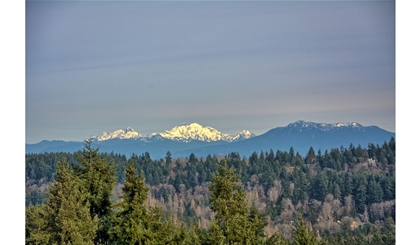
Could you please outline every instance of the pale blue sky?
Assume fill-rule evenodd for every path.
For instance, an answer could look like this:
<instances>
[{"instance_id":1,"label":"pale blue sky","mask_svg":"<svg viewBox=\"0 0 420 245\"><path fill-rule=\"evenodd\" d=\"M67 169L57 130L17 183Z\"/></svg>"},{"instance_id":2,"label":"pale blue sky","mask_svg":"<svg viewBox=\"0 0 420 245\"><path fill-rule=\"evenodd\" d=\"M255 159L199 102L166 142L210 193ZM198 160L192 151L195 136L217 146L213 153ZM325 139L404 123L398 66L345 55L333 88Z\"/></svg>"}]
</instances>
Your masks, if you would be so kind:
<instances>
[{"instance_id":1,"label":"pale blue sky","mask_svg":"<svg viewBox=\"0 0 420 245\"><path fill-rule=\"evenodd\" d=\"M395 133L395 2L376 1L372 2L353 1L349 2L162 2L30 2L26 3L26 143L35 143L44 139L83 140L90 136L130 126L142 134L163 131L179 124L196 122L206 126L211 126L225 133L237 133L245 128L260 135L272 128L300 120L332 123L354 121L366 126L375 125Z\"/></svg>"},{"instance_id":2,"label":"pale blue sky","mask_svg":"<svg viewBox=\"0 0 420 245\"><path fill-rule=\"evenodd\" d=\"M0 239L6 243L20 237L24 243L24 213L19 210L17 203L24 204L24 195L16 195L25 191L23 180L25 171L24 166L25 149L23 141L32 142L36 142L41 139L74 139L85 138L85 135L96 134L122 127L127 123L139 131L143 128L147 131L157 131L170 127L182 119L171 121L170 117L146 123L136 118L136 113L132 114L134 119L130 118L123 122L108 126L102 126L101 120L107 122L116 117L98 115L99 121L76 118L77 110L70 110L70 104L64 109L69 110L69 115L60 122L49 124L45 122L58 120L53 118L56 101L50 99L53 93L46 93L36 96L36 92L28 88L25 99L25 81L34 85L36 81L29 70L25 79L25 3L31 9L27 1L1 1L0 6L0 24L3 36L0 41L2 72L0 73L3 99L1 105L3 116L1 122L4 137L3 148L7 151L5 163L12 163L7 165L7 171L2 171L0 179L4 185L14 183L15 188L4 188L4 196L13 197L15 202L2 202L1 210L7 210L1 214L15 229L2 235ZM396 118L398 131L397 162L404 164L413 162L412 153L417 151L416 139L418 139L416 106L419 102L418 90L416 85L419 80L418 64L420 36L415 32L419 19L417 1L398 1L396 10L397 14L397 83L397 117L391 105L380 110L372 110L368 108L361 113L348 112L343 106L342 113L334 112L321 114L313 113L289 115L279 113L268 119L260 119L250 116L239 119L231 118L234 123L228 124L227 117L220 121L208 120L202 123L228 130L228 125L236 132L235 125L254 125L262 131L275 125L282 126L298 118L307 120L332 122L339 121L356 120L366 125L375 124L392 131ZM399 205L397 209L399 223L398 240L403 244L415 240L416 226L404 225L411 223L408 218L414 215L408 211L417 208L416 203L412 201L412 195L408 192L418 178L418 165L412 164L408 167L401 167L397 172ZM40 14L46 19L39 19L47 23L33 21L39 30L39 42L46 38L41 31L54 21L47 18L49 14ZM33 57L32 62L46 66L45 58ZM374 95L377 89L386 91L386 86L381 85L365 92ZM50 110L36 103L49 99L51 106ZM366 100L365 96L360 98L351 93L341 95L336 97L354 96L354 101ZM37 110L32 116L25 113L25 105ZM383 16L385 7L378 8L382 14L371 14L364 17ZM242 89L235 90L252 99L251 93ZM283 92L282 96L287 98L298 97L299 93L287 94ZM383 28L390 32L394 31L392 26ZM95 103L91 102L79 109L87 108ZM394 52L391 48L384 51L390 55ZM147 88L152 88L157 85L145 83ZM258 92L270 91L270 85L265 90L261 88ZM387 103L395 103L394 99L388 98ZM43 45L44 50L49 53L48 45ZM319 90L330 90L320 85ZM59 64L59 58L50 63ZM295 56L306 58L303 53ZM32 101L27 97L34 93ZM44 115L36 118L36 112ZM395 15L391 13L392 17L385 19L392 20ZM21 173L20 177L10 173ZM334 105L336 100L331 100L330 104ZM388 37L387 41L392 41L393 37ZM105 93L104 89L98 89L101 93ZM380 43L385 39L378 37ZM362 21L359 16L355 21ZM178 98L173 104L182 100ZM356 45L367 45L363 42ZM74 85L81 87L80 82ZM37 74L42 75L41 69ZM369 100L375 102L377 98ZM361 87L360 91L367 90ZM384 95L378 98L385 99ZM46 115L45 121L41 120ZM77 94L73 97L77 100ZM26 126L27 131L22 130ZM280 61L281 56L277 55Z\"/></svg>"}]
</instances>

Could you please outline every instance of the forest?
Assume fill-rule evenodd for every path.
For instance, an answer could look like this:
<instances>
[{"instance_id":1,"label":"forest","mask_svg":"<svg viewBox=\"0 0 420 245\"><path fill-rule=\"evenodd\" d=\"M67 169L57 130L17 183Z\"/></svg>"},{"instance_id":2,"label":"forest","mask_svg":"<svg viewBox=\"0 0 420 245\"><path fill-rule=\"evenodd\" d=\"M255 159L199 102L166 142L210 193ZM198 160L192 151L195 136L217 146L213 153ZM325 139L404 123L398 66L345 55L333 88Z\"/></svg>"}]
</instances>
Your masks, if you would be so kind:
<instances>
[{"instance_id":1,"label":"forest","mask_svg":"<svg viewBox=\"0 0 420 245\"><path fill-rule=\"evenodd\" d=\"M149 153L128 156L112 153L102 153L87 142L84 150L72 153L58 153L26 154L26 220L25 224L26 244L137 244L395 244L395 139L391 138L388 142L378 145L369 144L367 148L353 145L317 152L311 147L306 154L302 155L291 147L289 151L255 152L249 156L242 156L233 152L226 156L209 155L205 158L197 158L192 152L188 157L173 159L169 151L162 159L151 159Z\"/></svg>"}]
</instances>

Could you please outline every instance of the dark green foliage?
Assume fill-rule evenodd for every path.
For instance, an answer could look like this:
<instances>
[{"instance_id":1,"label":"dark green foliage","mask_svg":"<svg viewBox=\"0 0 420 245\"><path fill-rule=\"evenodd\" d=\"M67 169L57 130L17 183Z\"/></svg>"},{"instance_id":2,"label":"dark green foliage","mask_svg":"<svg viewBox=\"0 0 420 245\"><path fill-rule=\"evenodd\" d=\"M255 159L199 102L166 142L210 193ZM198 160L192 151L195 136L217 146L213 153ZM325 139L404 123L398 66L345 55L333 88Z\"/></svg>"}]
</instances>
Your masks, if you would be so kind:
<instances>
[{"instance_id":1,"label":"dark green foliage","mask_svg":"<svg viewBox=\"0 0 420 245\"><path fill-rule=\"evenodd\" d=\"M159 198L162 197L164 201L164 202L168 202L168 199L169 195L166 188L165 187L161 187L159 190L159 195L158 193Z\"/></svg>"},{"instance_id":2,"label":"dark green foliage","mask_svg":"<svg viewBox=\"0 0 420 245\"><path fill-rule=\"evenodd\" d=\"M172 160L172 155L170 151L167 151L165 158L165 165L168 166L171 164Z\"/></svg>"},{"instance_id":3,"label":"dark green foliage","mask_svg":"<svg viewBox=\"0 0 420 245\"><path fill-rule=\"evenodd\" d=\"M293 195L291 190L290 189L290 182L285 179L282 179L281 181L281 185L283 189L283 193L282 198L292 198Z\"/></svg>"},{"instance_id":4,"label":"dark green foliage","mask_svg":"<svg viewBox=\"0 0 420 245\"><path fill-rule=\"evenodd\" d=\"M305 158L305 162L306 164L310 164L314 163L316 159L314 150L311 146Z\"/></svg>"},{"instance_id":5,"label":"dark green foliage","mask_svg":"<svg viewBox=\"0 0 420 245\"><path fill-rule=\"evenodd\" d=\"M353 183L353 178L351 173L346 172L344 178L344 187L345 185L343 196L345 196L352 195L354 190Z\"/></svg>"},{"instance_id":6,"label":"dark green foliage","mask_svg":"<svg viewBox=\"0 0 420 245\"><path fill-rule=\"evenodd\" d=\"M249 230L250 228L251 232L252 241L261 243L264 240L265 236L264 229L269 223L267 217L263 214L259 212L255 205L256 204L252 204L249 209L248 217L248 221L250 222Z\"/></svg>"},{"instance_id":7,"label":"dark green foliage","mask_svg":"<svg viewBox=\"0 0 420 245\"><path fill-rule=\"evenodd\" d=\"M265 241L265 245L288 245L290 244L289 240L286 240L282 237L281 232L277 231Z\"/></svg>"},{"instance_id":8,"label":"dark green foliage","mask_svg":"<svg viewBox=\"0 0 420 245\"><path fill-rule=\"evenodd\" d=\"M308 231L308 229L303 218L301 216L298 220L298 225L295 229L294 227L293 236L294 236L293 243L295 245L314 245L319 244L315 235L313 231Z\"/></svg>"},{"instance_id":9,"label":"dark green foliage","mask_svg":"<svg viewBox=\"0 0 420 245\"><path fill-rule=\"evenodd\" d=\"M147 152L141 155L131 155L131 164L142 179L143 186L147 187L143 192L148 193L148 186L153 190L150 196L166 203L173 202L174 194L178 195L182 209L177 215L177 223L186 225L181 228L174 224L167 209L162 210L150 207L146 207L146 220L154 216L156 221L149 222L149 229L157 229L155 237L150 236L149 242L160 240L170 244L210 244L215 241L226 241L228 236L230 241L253 242L257 244L292 244L294 240L284 239L279 229L272 237L265 236L262 228L267 227L268 221L280 228L284 220L296 220L296 215L300 214L306 219L306 225L314 227L318 224L323 203L327 194L331 194L335 202L339 201L340 209L334 209L329 217L335 223L345 216L352 220L359 219L363 222L355 229L342 225L338 228L317 228L319 233L332 244L391 244L395 239L395 197L395 138L388 143L377 145L370 144L367 149L352 145L347 149L342 147L315 154L311 148L304 158L292 148L287 152L278 151L254 152L248 159L233 151L222 161L227 173L234 169L234 191L230 193L236 203L245 201L246 205L239 205L237 215L225 212L228 222L217 223L215 219L207 230L193 225L210 217L203 217L203 205L208 205L210 196L216 189L209 193L207 187L216 183L212 176L220 171L220 157L209 155L205 158L197 158L193 153L184 158L173 159L169 151L164 159L153 160ZM94 243L99 244L111 244L109 233L113 236L114 242L119 239L117 233L110 232L121 219L124 226L132 213L127 212L127 217L121 214L122 206L112 206L118 201L117 197L112 195L117 182L127 181L126 173L130 169L125 156L112 153L99 153L98 149L91 149L88 143L86 149L75 153L27 154L26 183L26 197L27 213L26 234L27 242L31 244L39 243L48 244L54 239L46 218L46 204L48 200L44 196L52 191L47 187L57 170L58 157L63 155L72 168L69 172L75 182L68 184L78 190L67 195L78 197L68 200L85 200L75 203L79 206L76 213L65 212L71 222L76 223L82 220L81 211L88 207L91 222L97 222ZM260 210L262 201L266 204L264 212L270 219L255 211L257 207L252 207L246 197L234 193L245 193L244 186L248 192L251 188L258 190ZM197 194L203 197L195 199L195 205L187 201ZM142 210L132 202L132 209ZM219 179L220 183L228 182L227 178ZM196 208L199 204L201 208L200 216ZM72 225L76 231L82 225ZM283 207L283 203L288 203L288 207ZM318 237L317 242L325 242ZM66 225L57 223L57 227ZM365 219L367 212L369 221ZM230 206L235 207L234 201Z\"/></svg>"},{"instance_id":10,"label":"dark green foliage","mask_svg":"<svg viewBox=\"0 0 420 245\"><path fill-rule=\"evenodd\" d=\"M308 197L308 188L309 190L308 182L308 178L304 172L300 169L295 170L297 171L293 171L292 176L294 185L294 189L293 194L291 197L291 199L294 205L295 205L300 201L303 203Z\"/></svg>"},{"instance_id":11,"label":"dark green foliage","mask_svg":"<svg viewBox=\"0 0 420 245\"><path fill-rule=\"evenodd\" d=\"M235 169L227 167L227 162L225 159L224 165L220 165L217 173L212 176L213 182L208 186L211 193L210 204L210 208L215 214L211 221L208 239L213 244L261 244L264 240L263 228L267 223L265 217L258 212L255 207L251 208L246 198L246 194L243 189L240 183L240 179L239 175L235 173Z\"/></svg>"},{"instance_id":12,"label":"dark green foliage","mask_svg":"<svg viewBox=\"0 0 420 245\"><path fill-rule=\"evenodd\" d=\"M26 239L26 244L66 244L70 243L77 244L92 244L98 228L98 221L96 217L92 219L89 211L90 205L87 200L88 196L84 189L82 184L79 179L73 177L73 175L68 169L69 165L64 159L57 167L57 172L55 181L51 186L47 195L48 199L40 208L39 206L27 208Z\"/></svg>"},{"instance_id":13,"label":"dark green foliage","mask_svg":"<svg viewBox=\"0 0 420 245\"><path fill-rule=\"evenodd\" d=\"M175 240L181 239L181 234L178 234L170 222L162 220L163 216L162 212L159 208L149 207L146 204L149 189L146 185L143 175L136 175L134 162L127 168L121 201L115 205L117 209L115 216L112 219L112 227L109 232L111 235L111 244L169 244Z\"/></svg>"},{"instance_id":14,"label":"dark green foliage","mask_svg":"<svg viewBox=\"0 0 420 245\"><path fill-rule=\"evenodd\" d=\"M63 159L70 163L74 163L78 160L76 160L75 154L65 153L62 152L58 153L54 153L32 154L26 154L25 161L25 176L26 180L36 180L45 179L48 181L52 181L57 169L57 163Z\"/></svg>"},{"instance_id":15,"label":"dark green foliage","mask_svg":"<svg viewBox=\"0 0 420 245\"><path fill-rule=\"evenodd\" d=\"M368 197L368 203L379 203L383 201L383 190L381 186L377 181L373 175L370 175L368 179L368 189L367 193Z\"/></svg>"},{"instance_id":16,"label":"dark green foliage","mask_svg":"<svg viewBox=\"0 0 420 245\"><path fill-rule=\"evenodd\" d=\"M50 240L51 235L48 231L47 223L45 219L45 214L43 209L41 205L34 206L30 206L26 208L25 217L25 244L48 244Z\"/></svg>"},{"instance_id":17,"label":"dark green foliage","mask_svg":"<svg viewBox=\"0 0 420 245\"><path fill-rule=\"evenodd\" d=\"M95 244L107 244L109 239L108 231L110 227L109 219L112 215L112 207L111 195L113 194L113 190L116 184L116 173L117 167L114 165L112 160L108 162L106 157L101 157L98 152L100 148L94 149L91 146L91 142L87 141L83 153L77 156L80 165L73 165L75 176L82 182L83 190L88 195L87 198L90 205L90 214L92 219L98 218L99 223L99 227L96 234L95 240Z\"/></svg>"},{"instance_id":18,"label":"dark green foliage","mask_svg":"<svg viewBox=\"0 0 420 245\"><path fill-rule=\"evenodd\" d=\"M359 178L358 182L357 183L358 187L355 190L357 191L354 194L356 202L356 208L357 212L362 213L363 213L364 210L367 204L367 199L368 201L367 194L367 185L368 183L365 174L362 173Z\"/></svg>"},{"instance_id":19,"label":"dark green foliage","mask_svg":"<svg viewBox=\"0 0 420 245\"><path fill-rule=\"evenodd\" d=\"M177 192L180 192L181 188L181 186L180 186L182 183L182 172L180 171L178 172L177 173L175 179L173 183L174 186Z\"/></svg>"},{"instance_id":20,"label":"dark green foliage","mask_svg":"<svg viewBox=\"0 0 420 245\"><path fill-rule=\"evenodd\" d=\"M326 194L328 194L328 180L325 174L323 173L319 173L314 179L312 186L312 197L318 200L323 200Z\"/></svg>"}]
</instances>

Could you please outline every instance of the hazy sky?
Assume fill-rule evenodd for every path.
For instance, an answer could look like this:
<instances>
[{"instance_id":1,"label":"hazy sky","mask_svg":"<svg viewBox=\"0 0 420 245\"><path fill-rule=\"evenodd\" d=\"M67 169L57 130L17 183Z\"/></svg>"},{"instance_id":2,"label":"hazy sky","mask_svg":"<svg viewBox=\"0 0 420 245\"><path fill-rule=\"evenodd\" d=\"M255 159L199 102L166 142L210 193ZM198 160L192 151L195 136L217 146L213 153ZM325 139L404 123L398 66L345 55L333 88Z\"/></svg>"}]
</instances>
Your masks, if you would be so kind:
<instances>
[{"instance_id":1,"label":"hazy sky","mask_svg":"<svg viewBox=\"0 0 420 245\"><path fill-rule=\"evenodd\" d=\"M357 122L366 126L375 125L395 133L395 1L360 1L338 2L327 1L233 2L41 2L26 1L26 143L35 143L44 139L83 140L106 131L112 131L130 126L142 134L162 131L184 123L196 122L232 134L246 129L258 134L300 120L319 122Z\"/></svg>"}]
</instances>

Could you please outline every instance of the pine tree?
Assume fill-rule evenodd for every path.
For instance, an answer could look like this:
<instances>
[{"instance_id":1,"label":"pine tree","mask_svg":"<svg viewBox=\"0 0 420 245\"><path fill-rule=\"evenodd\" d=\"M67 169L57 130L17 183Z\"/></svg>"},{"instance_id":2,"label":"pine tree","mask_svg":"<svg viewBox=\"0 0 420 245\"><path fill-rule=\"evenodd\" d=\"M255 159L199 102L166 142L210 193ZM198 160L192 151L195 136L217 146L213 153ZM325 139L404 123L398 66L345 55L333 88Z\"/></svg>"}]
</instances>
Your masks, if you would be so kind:
<instances>
[{"instance_id":1,"label":"pine tree","mask_svg":"<svg viewBox=\"0 0 420 245\"><path fill-rule=\"evenodd\" d=\"M301 217L299 217L298 222L298 227L294 228L294 233L293 231L294 236L293 243L295 245L314 245L318 244L317 239L314 233L315 232L309 232L305 223L304 219Z\"/></svg>"},{"instance_id":2,"label":"pine tree","mask_svg":"<svg viewBox=\"0 0 420 245\"><path fill-rule=\"evenodd\" d=\"M334 186L333 194L336 199L341 200L342 200L341 188L340 188L339 184L335 183Z\"/></svg>"},{"instance_id":3,"label":"pine tree","mask_svg":"<svg viewBox=\"0 0 420 245\"><path fill-rule=\"evenodd\" d=\"M27 211L27 244L93 244L93 239L98 228L98 221L96 218L92 219L89 211L90 205L79 180L75 178L69 169L69 165L64 159L57 165L57 172L55 181L51 186L47 194L48 200L40 207L35 207Z\"/></svg>"},{"instance_id":4,"label":"pine tree","mask_svg":"<svg viewBox=\"0 0 420 245\"><path fill-rule=\"evenodd\" d=\"M383 236L382 239L383 240L385 244L395 244L395 223L392 217L387 217L389 218L386 218L384 225L382 229Z\"/></svg>"},{"instance_id":5,"label":"pine tree","mask_svg":"<svg viewBox=\"0 0 420 245\"><path fill-rule=\"evenodd\" d=\"M367 187L368 183L364 173L362 173L359 180L357 189L355 190L357 191L355 195L356 207L356 209L358 213L362 213L364 210L365 206L367 202Z\"/></svg>"},{"instance_id":6,"label":"pine tree","mask_svg":"<svg viewBox=\"0 0 420 245\"><path fill-rule=\"evenodd\" d=\"M166 167L169 167L170 163L171 165L172 159L172 155L170 151L167 151L165 158L165 163Z\"/></svg>"},{"instance_id":7,"label":"pine tree","mask_svg":"<svg viewBox=\"0 0 420 245\"><path fill-rule=\"evenodd\" d=\"M314 150L312 146L311 146L306 156L305 157L305 163L307 164L311 164L315 162L316 158Z\"/></svg>"},{"instance_id":8,"label":"pine tree","mask_svg":"<svg viewBox=\"0 0 420 245\"><path fill-rule=\"evenodd\" d=\"M283 198L292 198L293 194L291 190L290 189L290 184L288 180L284 179L281 180L281 185L283 189L282 199Z\"/></svg>"},{"instance_id":9,"label":"pine tree","mask_svg":"<svg viewBox=\"0 0 420 245\"><path fill-rule=\"evenodd\" d=\"M368 202L369 204L374 203L378 203L382 202L383 198L383 191L381 185L376 181L374 176L372 175L370 175L368 180L367 191Z\"/></svg>"},{"instance_id":10,"label":"pine tree","mask_svg":"<svg viewBox=\"0 0 420 245\"><path fill-rule=\"evenodd\" d=\"M94 240L94 244L108 244L109 236L108 232L110 225L110 220L113 214L111 196L113 194L113 190L116 184L116 167L112 161L107 161L106 157L101 157L99 153L99 148L93 149L90 141L86 141L85 148L82 153L83 154L77 156L77 159L80 163L80 165L73 165L75 176L80 179L85 190L88 195L88 199L90 206L90 215L92 219L98 218L99 224L99 228Z\"/></svg>"},{"instance_id":11,"label":"pine tree","mask_svg":"<svg viewBox=\"0 0 420 245\"><path fill-rule=\"evenodd\" d=\"M323 200L326 194L327 196L328 192L328 180L323 171L314 178L312 189L312 197L318 200Z\"/></svg>"},{"instance_id":12,"label":"pine tree","mask_svg":"<svg viewBox=\"0 0 420 245\"><path fill-rule=\"evenodd\" d=\"M26 216L25 223L25 244L48 244L50 239L50 235L47 231L47 224L45 219L45 215L43 209L41 205L31 206L27 207L25 211Z\"/></svg>"},{"instance_id":13,"label":"pine tree","mask_svg":"<svg viewBox=\"0 0 420 245\"><path fill-rule=\"evenodd\" d=\"M199 228L198 223L194 223L191 227L190 226L187 232L186 230L185 237L185 241L181 244L190 245L201 245L205 244L205 235L203 229Z\"/></svg>"},{"instance_id":14,"label":"pine tree","mask_svg":"<svg viewBox=\"0 0 420 245\"><path fill-rule=\"evenodd\" d=\"M344 187L345 185L343 196L353 195L354 190L353 183L353 176L348 172L346 172L344 178Z\"/></svg>"},{"instance_id":15,"label":"pine tree","mask_svg":"<svg viewBox=\"0 0 420 245\"><path fill-rule=\"evenodd\" d=\"M110 231L112 242L114 244L168 244L177 243L176 241L182 242L185 238L185 231L177 229L170 221L163 221L163 214L159 207L148 207L146 204L149 189L146 185L145 180L142 174L136 175L136 170L133 162L127 167L122 197L120 195L121 201L116 205L117 211L112 222L112 228Z\"/></svg>"},{"instance_id":16,"label":"pine tree","mask_svg":"<svg viewBox=\"0 0 420 245\"><path fill-rule=\"evenodd\" d=\"M122 199L116 206L118 210L113 221L113 226L111 232L113 244L134 244L136 243L143 244L145 240L153 236L150 230L147 230L144 226L144 222L147 211L145 204L147 197L148 188L145 184L145 180L141 175L137 176L135 174L135 169L134 164L130 164L126 170L125 181L123 189L123 194L119 197Z\"/></svg>"},{"instance_id":17,"label":"pine tree","mask_svg":"<svg viewBox=\"0 0 420 245\"><path fill-rule=\"evenodd\" d=\"M248 216L248 220L250 224L249 229L249 233L248 237L252 243L253 244L263 244L265 239L264 228L269 223L267 217L259 212L254 203L250 207Z\"/></svg>"},{"instance_id":18,"label":"pine tree","mask_svg":"<svg viewBox=\"0 0 420 245\"><path fill-rule=\"evenodd\" d=\"M266 240L265 245L287 245L289 244L289 240L285 240L281 234L281 233L282 232L278 231L276 232Z\"/></svg>"},{"instance_id":19,"label":"pine tree","mask_svg":"<svg viewBox=\"0 0 420 245\"><path fill-rule=\"evenodd\" d=\"M209 233L209 240L211 244L259 244L263 241L264 235L261 227L265 226L267 221L258 212L255 208L251 208L246 198L246 194L241 186L240 177L233 168L228 168L226 160L224 158L224 165L219 165L218 170L212 177L213 182L208 186L211 193L210 202L210 208L215 214L211 221Z\"/></svg>"}]
</instances>

